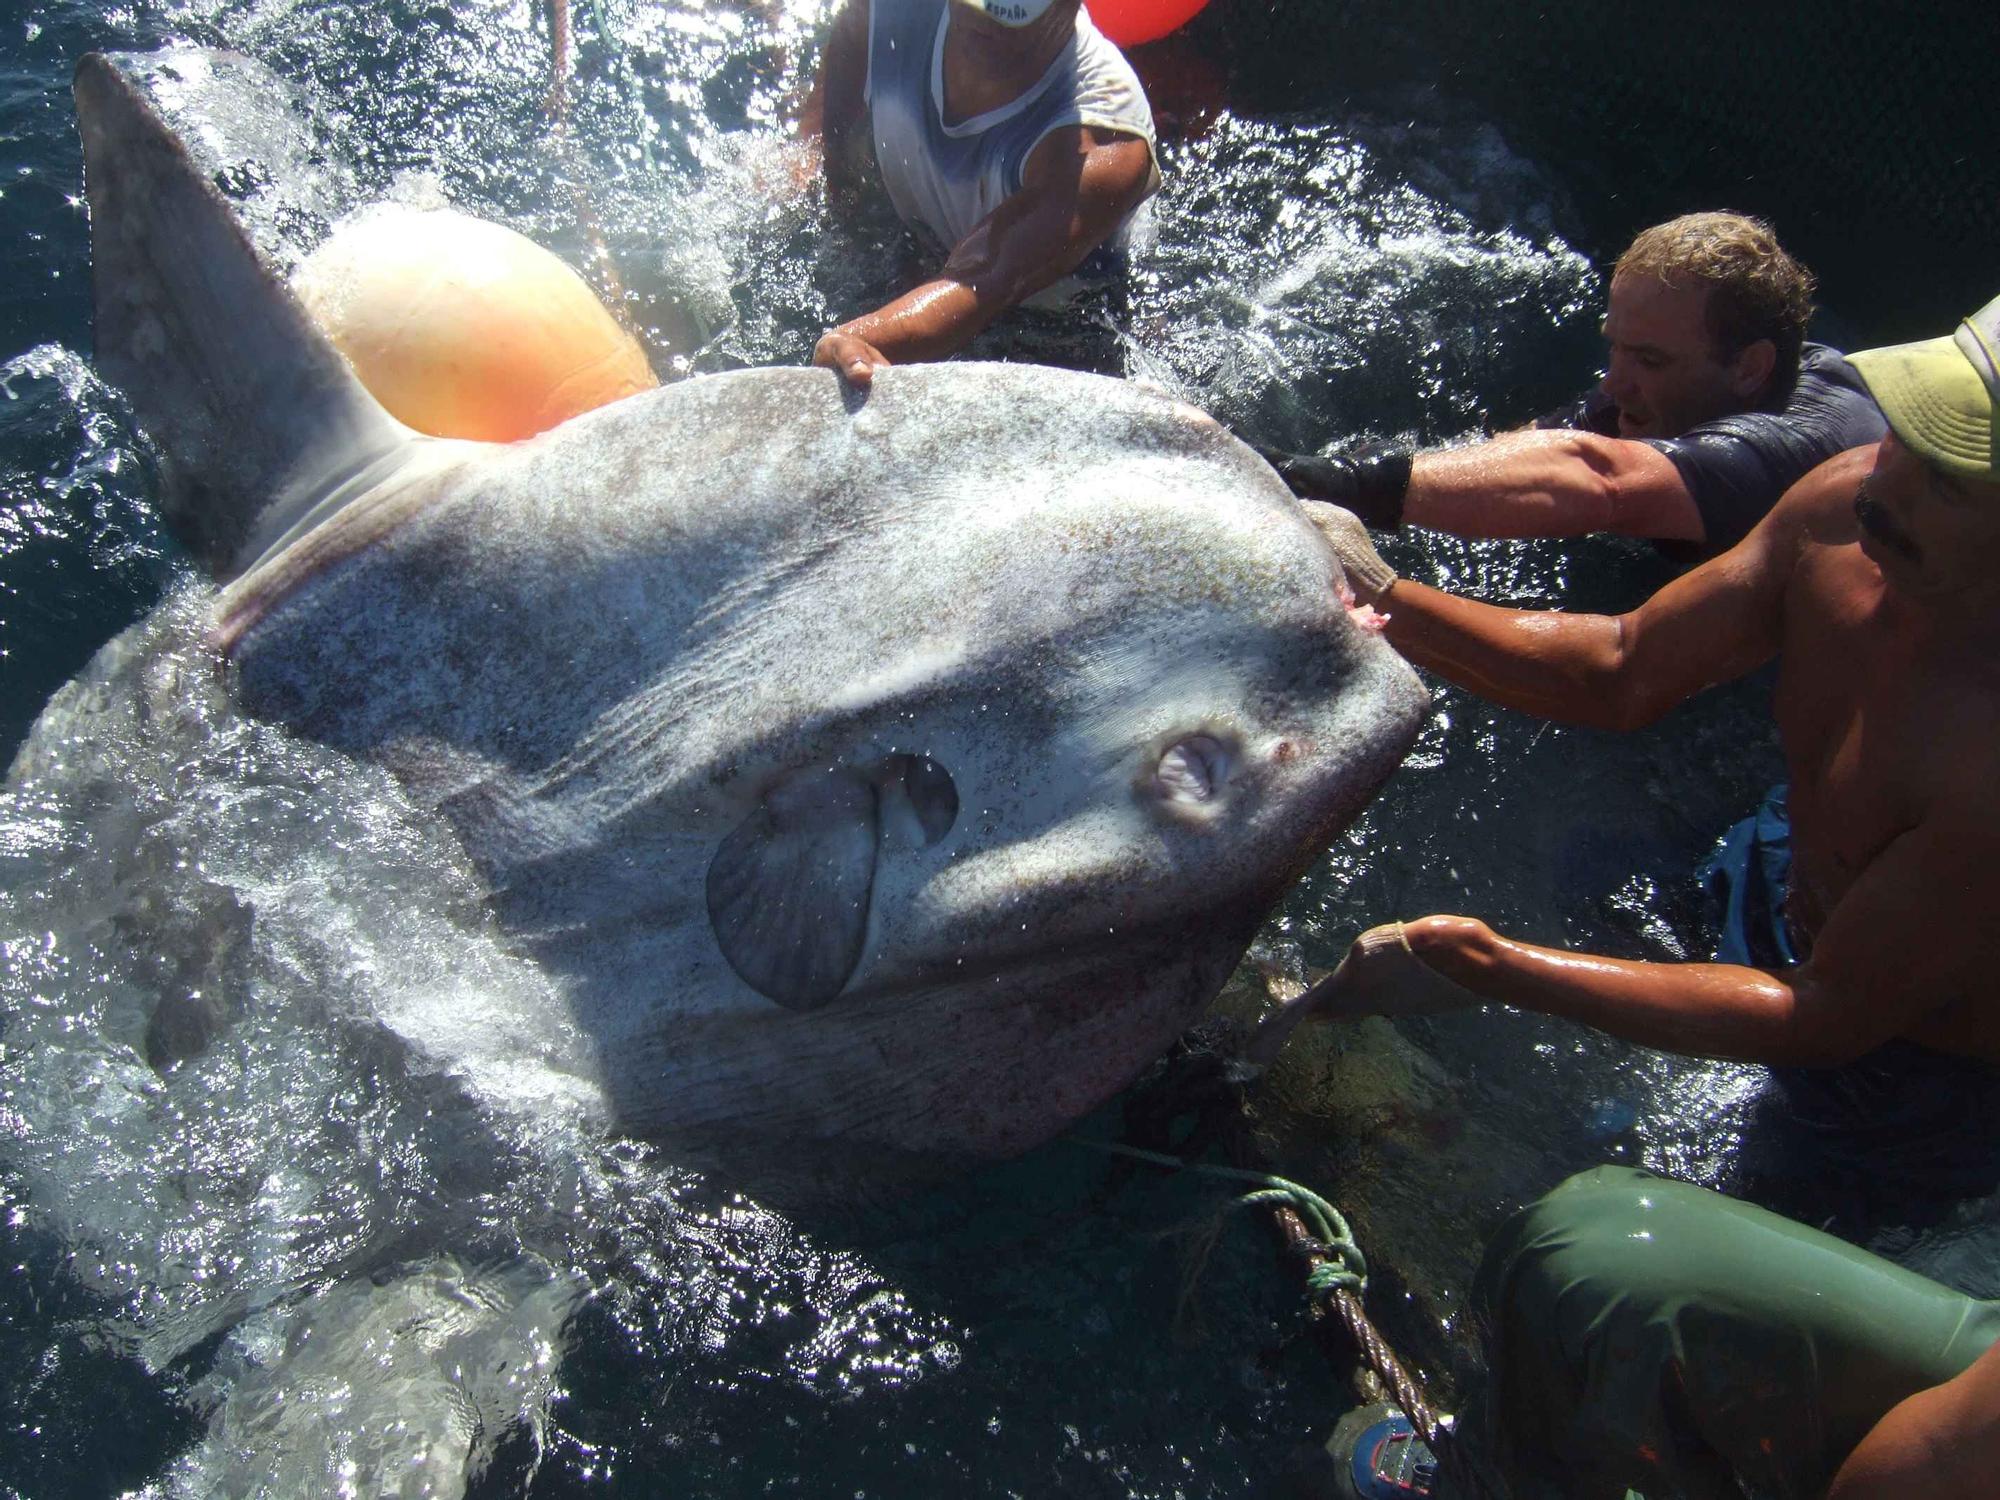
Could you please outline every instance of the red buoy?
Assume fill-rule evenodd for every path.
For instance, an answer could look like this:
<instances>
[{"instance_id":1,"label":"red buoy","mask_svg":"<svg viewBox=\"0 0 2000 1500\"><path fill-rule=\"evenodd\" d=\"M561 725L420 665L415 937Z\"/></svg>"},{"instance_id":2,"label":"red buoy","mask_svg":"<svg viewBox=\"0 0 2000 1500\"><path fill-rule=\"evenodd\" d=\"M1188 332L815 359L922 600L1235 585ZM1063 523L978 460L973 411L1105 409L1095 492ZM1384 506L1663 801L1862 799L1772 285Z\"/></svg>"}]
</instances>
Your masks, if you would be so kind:
<instances>
[{"instance_id":1,"label":"red buoy","mask_svg":"<svg viewBox=\"0 0 2000 1500\"><path fill-rule=\"evenodd\" d=\"M1207 0L1085 0L1085 7L1097 29L1116 45L1122 47L1136 46L1164 37L1185 24L1205 7Z\"/></svg>"}]
</instances>

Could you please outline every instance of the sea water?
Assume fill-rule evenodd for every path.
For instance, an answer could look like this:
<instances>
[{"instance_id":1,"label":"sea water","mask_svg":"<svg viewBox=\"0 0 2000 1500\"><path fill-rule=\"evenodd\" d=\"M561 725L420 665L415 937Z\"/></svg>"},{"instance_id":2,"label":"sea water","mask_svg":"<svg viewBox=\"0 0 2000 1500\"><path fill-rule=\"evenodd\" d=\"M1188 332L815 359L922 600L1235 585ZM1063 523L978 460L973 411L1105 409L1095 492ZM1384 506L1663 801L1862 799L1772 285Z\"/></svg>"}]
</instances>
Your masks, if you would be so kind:
<instances>
[{"instance_id":1,"label":"sea water","mask_svg":"<svg viewBox=\"0 0 2000 1500\"><path fill-rule=\"evenodd\" d=\"M389 779L231 715L165 631L144 626L84 673L104 643L149 612L197 609L203 585L156 521L153 468L122 401L90 368L87 232L67 76L83 50L180 48L152 66L154 90L278 265L295 262L342 212L383 195L452 203L524 230L592 271L669 377L808 357L817 333L904 285L929 262L881 210L833 211L785 122L808 81L822 19L815 4L573 3L573 71L554 119L550 9L539 3L30 3L0 24L0 400L0 733L11 753L65 682L0 808L0 1166L8 1257L0 1277L0 1486L31 1496L223 1487L230 1459L203 1431L276 1355L402 1315L367 1289L406 1283L454 1308L467 1351L527 1353L513 1374L482 1379L479 1493L1234 1496L1259 1492L1353 1397L1304 1324L1297 1276L1216 1182L1119 1168L1066 1142L839 1227L788 1220L603 1131L559 1035L535 1032L539 978L493 941L452 853L426 844ZM1521 420L1588 380L1603 289L1561 178L1511 149L1506 128L1435 89L1232 99L1230 62L1182 49L1148 62L1169 139L1157 238L1116 295L1002 321L976 353L1057 359L1156 383L1261 440L1308 449L1350 435L1451 443ZM1688 872L1780 771L1763 680L1750 679L1624 738L1539 724L1445 688L1406 767L1283 904L1254 950L1261 969L1298 975L1334 963L1355 931L1389 917L1465 911L1519 937L1641 958L1704 957L1713 938ZM1354 1032L1318 1084L1263 1105L1277 1162L1352 1211L1378 1266L1371 1306L1445 1391L1468 1360L1464 1276L1498 1217L1578 1167L1615 1159L1727 1186L1760 1071L1673 1061L1556 1023L1497 1011ZM1408 537L1388 550L1410 574L1502 603L1619 609L1670 575L1637 544L1523 545ZM2000 1291L1983 1212L1965 1211L1905 1254L1973 1291ZM373 1394L424 1435L455 1421L436 1392L385 1369ZM370 1409L331 1363L286 1395L334 1411ZM284 1473L338 1483L342 1455L310 1451ZM112 670L145 686L94 717ZM1115 1137L1115 1105L1079 1133Z\"/></svg>"}]
</instances>

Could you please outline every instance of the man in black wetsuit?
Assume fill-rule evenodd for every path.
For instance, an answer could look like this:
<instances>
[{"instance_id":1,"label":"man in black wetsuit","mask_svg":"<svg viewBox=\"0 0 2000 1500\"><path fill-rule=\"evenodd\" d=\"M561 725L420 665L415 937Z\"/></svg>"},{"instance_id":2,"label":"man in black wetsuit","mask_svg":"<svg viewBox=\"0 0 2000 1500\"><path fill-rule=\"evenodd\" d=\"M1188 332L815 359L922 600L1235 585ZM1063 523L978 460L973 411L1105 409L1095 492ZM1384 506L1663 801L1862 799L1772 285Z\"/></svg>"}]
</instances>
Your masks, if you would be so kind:
<instances>
[{"instance_id":1,"label":"man in black wetsuit","mask_svg":"<svg viewBox=\"0 0 2000 1500\"><path fill-rule=\"evenodd\" d=\"M1852 369L1836 351L1804 340L1813 280L1760 221L1734 214L1700 212L1641 232L1614 267L1604 331L1609 347L1607 372L1597 389L1525 430L1465 448L1420 454L1378 445L1322 458L1263 450L1297 494L1346 506L1378 529L1410 524L1476 537L1555 537L1607 532L1658 539L1687 560L1719 554L1741 540L1796 480L1838 452L1881 439L1883 418Z\"/></svg>"}]
</instances>

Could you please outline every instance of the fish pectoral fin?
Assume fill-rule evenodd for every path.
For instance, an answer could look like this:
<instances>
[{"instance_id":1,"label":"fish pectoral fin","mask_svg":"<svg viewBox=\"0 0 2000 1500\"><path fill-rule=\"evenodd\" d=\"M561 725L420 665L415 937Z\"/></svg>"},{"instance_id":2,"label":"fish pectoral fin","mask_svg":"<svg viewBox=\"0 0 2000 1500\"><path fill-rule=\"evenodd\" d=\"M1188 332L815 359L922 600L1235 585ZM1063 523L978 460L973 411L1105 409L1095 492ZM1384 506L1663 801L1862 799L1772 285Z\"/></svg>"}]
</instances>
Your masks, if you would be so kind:
<instances>
[{"instance_id":1,"label":"fish pectoral fin","mask_svg":"<svg viewBox=\"0 0 2000 1500\"><path fill-rule=\"evenodd\" d=\"M837 997L859 964L865 943L880 834L877 794L868 782L848 772L817 769L796 773L778 785L720 844L708 868L706 888L710 924L725 960L748 985L783 1007L802 1011L818 1009Z\"/></svg>"},{"instance_id":2,"label":"fish pectoral fin","mask_svg":"<svg viewBox=\"0 0 2000 1500\"><path fill-rule=\"evenodd\" d=\"M885 845L892 849L914 849L938 844L956 823L960 802L954 781L942 765L927 756L895 753L876 766L872 782L877 794Z\"/></svg>"}]
</instances>

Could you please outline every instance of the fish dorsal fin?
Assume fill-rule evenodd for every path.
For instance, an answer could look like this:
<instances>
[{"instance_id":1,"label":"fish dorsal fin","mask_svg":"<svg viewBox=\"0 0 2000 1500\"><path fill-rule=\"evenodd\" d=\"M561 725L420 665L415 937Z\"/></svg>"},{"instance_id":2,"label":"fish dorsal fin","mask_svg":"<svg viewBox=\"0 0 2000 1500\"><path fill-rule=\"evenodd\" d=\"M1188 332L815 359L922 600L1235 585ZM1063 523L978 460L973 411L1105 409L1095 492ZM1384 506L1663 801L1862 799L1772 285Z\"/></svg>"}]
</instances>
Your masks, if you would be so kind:
<instances>
[{"instance_id":1,"label":"fish dorsal fin","mask_svg":"<svg viewBox=\"0 0 2000 1500\"><path fill-rule=\"evenodd\" d=\"M837 996L859 964L864 949L879 846L880 823L876 793L868 781L847 771L812 770L798 773L776 786L721 844L710 864L706 885L711 926L724 958L746 983L781 1006L802 1011L818 1009Z\"/></svg>"},{"instance_id":2,"label":"fish dorsal fin","mask_svg":"<svg viewBox=\"0 0 2000 1500\"><path fill-rule=\"evenodd\" d=\"M126 390L141 424L161 448L164 471L163 511L169 525L218 577L227 581L253 562L313 506L335 491L360 489L421 439L385 413L254 248L236 216L133 82L102 53L84 57L74 80L90 212L97 362L108 379Z\"/></svg>"}]
</instances>

